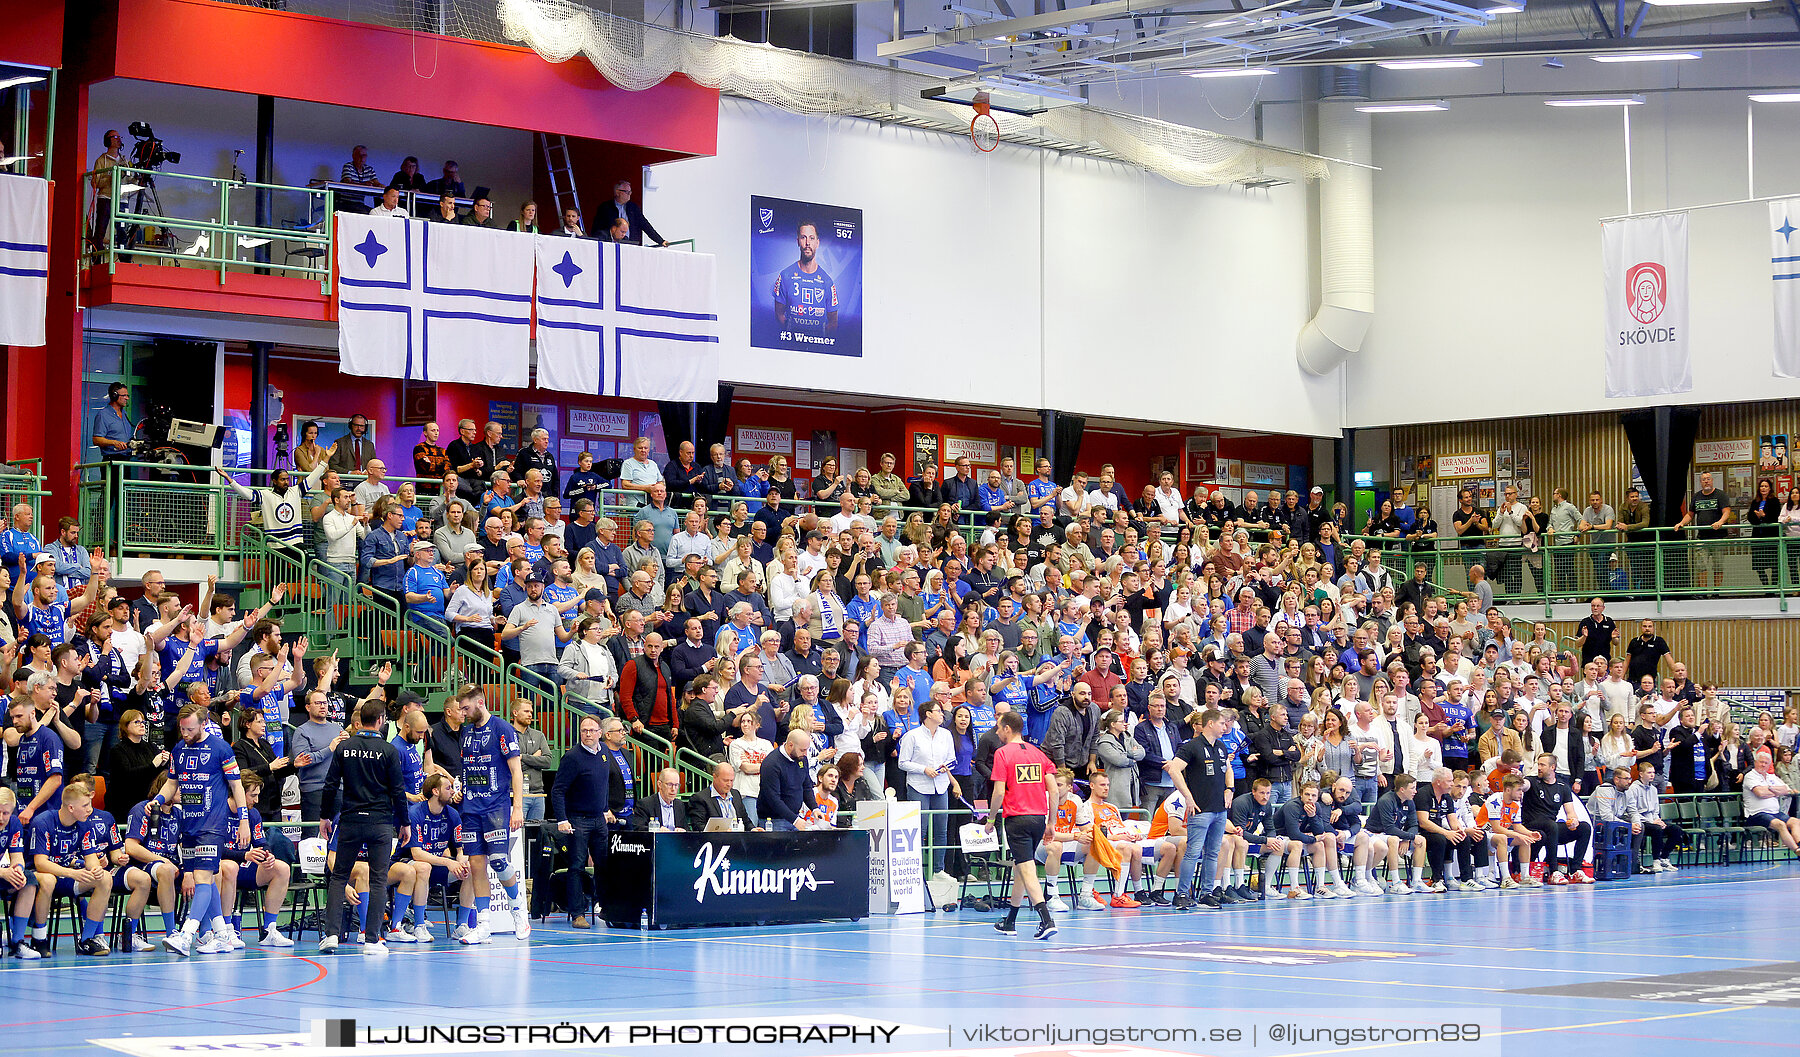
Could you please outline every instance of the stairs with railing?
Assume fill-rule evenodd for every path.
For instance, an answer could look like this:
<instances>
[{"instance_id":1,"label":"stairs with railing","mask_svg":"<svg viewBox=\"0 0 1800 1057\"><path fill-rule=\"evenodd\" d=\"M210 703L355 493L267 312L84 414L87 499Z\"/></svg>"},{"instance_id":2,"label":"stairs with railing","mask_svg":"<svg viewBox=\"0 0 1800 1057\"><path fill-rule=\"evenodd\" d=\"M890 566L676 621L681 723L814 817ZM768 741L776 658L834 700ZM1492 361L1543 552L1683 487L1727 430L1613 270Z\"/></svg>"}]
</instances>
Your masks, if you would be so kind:
<instances>
[{"instance_id":1,"label":"stairs with railing","mask_svg":"<svg viewBox=\"0 0 1800 1057\"><path fill-rule=\"evenodd\" d=\"M304 633L317 657L336 651L349 665L351 685L373 684L375 672L384 664L393 664L392 687L412 690L425 699L427 711L441 711L445 700L466 685L480 686L492 713L508 717L519 702L530 702L555 758L574 747L578 722L583 715L609 715L606 707L561 689L546 687L537 677L480 642L453 634L447 625L431 617L405 612L399 601L294 548L274 543L256 526L244 526L239 537L240 601L247 608L271 597L277 584L284 586L283 597L270 613L287 634ZM671 766L681 774L686 792L697 792L710 781L714 761L647 731L628 736L640 797L650 796L656 773Z\"/></svg>"}]
</instances>

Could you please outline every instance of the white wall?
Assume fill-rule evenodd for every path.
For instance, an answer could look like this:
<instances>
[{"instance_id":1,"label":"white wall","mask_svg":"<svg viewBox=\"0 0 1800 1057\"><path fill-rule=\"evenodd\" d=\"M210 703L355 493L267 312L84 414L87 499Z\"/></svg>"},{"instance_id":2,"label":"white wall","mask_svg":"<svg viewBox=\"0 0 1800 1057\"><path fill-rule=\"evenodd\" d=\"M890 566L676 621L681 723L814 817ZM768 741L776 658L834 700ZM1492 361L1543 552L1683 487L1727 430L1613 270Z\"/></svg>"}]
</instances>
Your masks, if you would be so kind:
<instances>
[{"instance_id":1,"label":"white wall","mask_svg":"<svg viewBox=\"0 0 1800 1057\"><path fill-rule=\"evenodd\" d=\"M1299 378L1292 343L1308 311L1304 200L1298 186L1269 192L1183 188L1124 166L1009 147L981 156L959 138L860 121L804 118L747 101L722 100L718 156L657 166L646 208L661 230L698 238L701 251L718 254L721 277L747 274L749 196L756 194L858 207L865 211L865 353L858 361L748 347L748 292L728 277L720 290L723 364L728 380L1027 408L1041 407L1187 424L1331 435L1338 432L1338 381Z\"/></svg>"},{"instance_id":2,"label":"white wall","mask_svg":"<svg viewBox=\"0 0 1800 1057\"><path fill-rule=\"evenodd\" d=\"M275 108L274 183L301 186L316 178L336 178L352 147L360 142L370 147L370 163L383 181L392 176L406 154L419 155L427 179L440 176L444 158L458 159L463 180L470 189L482 184L494 190L497 218L511 220L519 202L531 194L533 140L531 133L428 118L278 99ZM168 147L182 153L181 163L167 165L158 189L166 215L211 218L217 211L217 187L180 179L172 174L218 177L230 176L234 149L245 151L238 163L248 176L255 177L256 98L250 95L115 78L90 89L89 164L103 152L102 135L110 127L125 135L128 159L133 140L125 131L130 121L148 121ZM290 201L276 201L273 212L278 222L298 217L307 208L301 195ZM234 196L234 214L244 220L251 219L252 195Z\"/></svg>"},{"instance_id":3,"label":"white wall","mask_svg":"<svg viewBox=\"0 0 1800 1057\"><path fill-rule=\"evenodd\" d=\"M1626 212L1623 120L1617 109L1568 110L1545 107L1541 95L1453 100L1449 113L1376 117L1376 314L1367 344L1348 369L1348 425L1359 426L1591 411L1668 402L1670 398L1609 401L1605 396L1599 217ZM1800 381L1771 377L1772 329L1765 204L1692 212L1689 227L1694 389L1676 402L1707 403L1800 396ZM1642 212L1746 197L1745 92L1719 90L1653 94L1632 111L1632 208ZM1757 194L1800 193L1800 106L1757 106Z\"/></svg>"},{"instance_id":4,"label":"white wall","mask_svg":"<svg viewBox=\"0 0 1800 1057\"><path fill-rule=\"evenodd\" d=\"M1049 406L1115 415L1302 434L1336 434L1340 410L1338 379L1305 376L1295 358L1294 339L1309 316L1304 191L1298 184L1267 191L1183 187L1114 163L1076 157L1049 156L1044 210L1051 223L1046 258L1044 365Z\"/></svg>"}]
</instances>

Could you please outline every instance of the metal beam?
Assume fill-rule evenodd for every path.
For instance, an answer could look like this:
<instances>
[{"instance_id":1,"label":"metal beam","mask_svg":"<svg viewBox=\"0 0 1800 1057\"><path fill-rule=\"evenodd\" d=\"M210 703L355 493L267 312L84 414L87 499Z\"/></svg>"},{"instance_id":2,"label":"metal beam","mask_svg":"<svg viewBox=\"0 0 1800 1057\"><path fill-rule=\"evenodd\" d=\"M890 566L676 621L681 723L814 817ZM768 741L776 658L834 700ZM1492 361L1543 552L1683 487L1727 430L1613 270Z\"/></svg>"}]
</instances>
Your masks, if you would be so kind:
<instances>
[{"instance_id":1,"label":"metal beam","mask_svg":"<svg viewBox=\"0 0 1800 1057\"><path fill-rule=\"evenodd\" d=\"M1693 50L1760 49L1800 47L1800 35L1789 32L1777 34L1660 36L1616 41L1581 39L1465 43L1439 48L1396 48L1345 50L1340 49L1304 58L1278 63L1283 66L1307 66L1361 64L1403 59L1448 58L1504 58Z\"/></svg>"},{"instance_id":2,"label":"metal beam","mask_svg":"<svg viewBox=\"0 0 1800 1057\"><path fill-rule=\"evenodd\" d=\"M1635 38L1644 23L1650 4L1641 2L1630 27L1624 35L1629 38Z\"/></svg>"},{"instance_id":3,"label":"metal beam","mask_svg":"<svg viewBox=\"0 0 1800 1057\"><path fill-rule=\"evenodd\" d=\"M1589 0L1590 9L1608 38L1616 38L1617 34L1609 23L1603 10L1597 0Z\"/></svg>"},{"instance_id":4,"label":"metal beam","mask_svg":"<svg viewBox=\"0 0 1800 1057\"><path fill-rule=\"evenodd\" d=\"M1017 36L1046 29L1058 28L1077 22L1089 22L1104 18L1125 17L1139 11L1150 12L1165 10L1168 4L1130 0L1110 0L1106 2L1081 7L1073 11L1061 11L984 23L979 25L930 33L877 44L877 55L883 58L911 54L936 48L1000 37Z\"/></svg>"}]
</instances>

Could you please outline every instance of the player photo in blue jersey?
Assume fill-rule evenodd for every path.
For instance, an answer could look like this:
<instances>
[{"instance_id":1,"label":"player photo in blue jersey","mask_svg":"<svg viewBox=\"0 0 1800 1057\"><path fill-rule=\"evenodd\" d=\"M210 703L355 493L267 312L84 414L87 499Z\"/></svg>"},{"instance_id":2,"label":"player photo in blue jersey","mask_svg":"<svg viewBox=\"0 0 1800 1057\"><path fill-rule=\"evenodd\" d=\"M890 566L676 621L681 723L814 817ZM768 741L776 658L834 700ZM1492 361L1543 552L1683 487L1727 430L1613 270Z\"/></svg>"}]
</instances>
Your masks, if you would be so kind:
<instances>
[{"instance_id":1,"label":"player photo in blue jersey","mask_svg":"<svg viewBox=\"0 0 1800 1057\"><path fill-rule=\"evenodd\" d=\"M751 344L756 347L846 356L862 355L861 285L862 219L861 210L757 196L752 198L751 279Z\"/></svg>"}]
</instances>

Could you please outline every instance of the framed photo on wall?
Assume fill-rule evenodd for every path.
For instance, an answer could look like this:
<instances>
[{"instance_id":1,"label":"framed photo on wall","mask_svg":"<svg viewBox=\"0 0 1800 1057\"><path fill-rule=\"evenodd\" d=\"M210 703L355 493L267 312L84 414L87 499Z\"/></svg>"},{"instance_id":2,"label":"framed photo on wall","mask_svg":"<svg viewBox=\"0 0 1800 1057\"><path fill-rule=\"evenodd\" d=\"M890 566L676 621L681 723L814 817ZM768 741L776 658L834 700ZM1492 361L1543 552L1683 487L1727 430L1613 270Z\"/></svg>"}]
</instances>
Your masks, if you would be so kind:
<instances>
[{"instance_id":1,"label":"framed photo on wall","mask_svg":"<svg viewBox=\"0 0 1800 1057\"><path fill-rule=\"evenodd\" d=\"M938 435L933 433L915 432L913 436L912 453L912 462L909 475L919 475L926 466L939 466L940 439Z\"/></svg>"},{"instance_id":2,"label":"framed photo on wall","mask_svg":"<svg viewBox=\"0 0 1800 1057\"><path fill-rule=\"evenodd\" d=\"M399 412L396 423L400 426L422 426L436 417L436 383L405 379L402 383Z\"/></svg>"}]
</instances>

